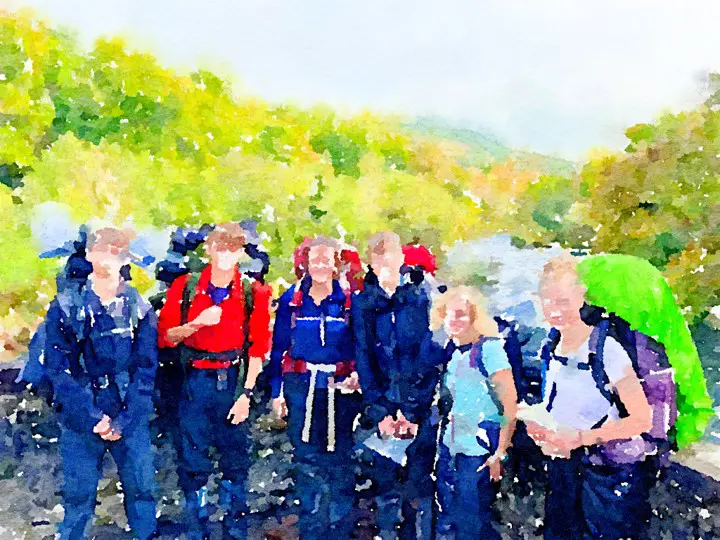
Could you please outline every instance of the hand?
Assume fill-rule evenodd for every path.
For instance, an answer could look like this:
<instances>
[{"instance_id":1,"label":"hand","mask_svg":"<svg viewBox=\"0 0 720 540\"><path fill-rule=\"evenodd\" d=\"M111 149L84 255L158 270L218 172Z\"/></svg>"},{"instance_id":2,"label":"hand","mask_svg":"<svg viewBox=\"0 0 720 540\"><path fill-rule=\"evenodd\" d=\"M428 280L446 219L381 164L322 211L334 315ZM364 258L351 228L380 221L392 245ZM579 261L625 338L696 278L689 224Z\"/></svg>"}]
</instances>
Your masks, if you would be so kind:
<instances>
[{"instance_id":1,"label":"hand","mask_svg":"<svg viewBox=\"0 0 720 540\"><path fill-rule=\"evenodd\" d=\"M342 380L343 381L335 383L333 377L332 386L333 388L348 392L355 392L360 389L359 378L356 372L353 372Z\"/></svg>"},{"instance_id":2,"label":"hand","mask_svg":"<svg viewBox=\"0 0 720 540\"><path fill-rule=\"evenodd\" d=\"M534 442L539 443L545 440L546 435L549 430L545 427L533 421L525 421L526 429L528 434L533 440Z\"/></svg>"},{"instance_id":3,"label":"hand","mask_svg":"<svg viewBox=\"0 0 720 540\"><path fill-rule=\"evenodd\" d=\"M528 433L539 446L544 453L549 456L562 457L566 458L570 457L571 452L582 445L579 431L570 429L562 429L555 431L539 425L533 422L526 423Z\"/></svg>"},{"instance_id":4,"label":"hand","mask_svg":"<svg viewBox=\"0 0 720 540\"><path fill-rule=\"evenodd\" d=\"M396 423L394 436L401 439L408 438L412 438L416 436L418 428L418 425L406 419L400 411L398 420Z\"/></svg>"},{"instance_id":5,"label":"hand","mask_svg":"<svg viewBox=\"0 0 720 540\"><path fill-rule=\"evenodd\" d=\"M221 317L222 313L222 309L218 306L212 306L202 311L191 323L191 325L198 327L214 326L220 322Z\"/></svg>"},{"instance_id":6,"label":"hand","mask_svg":"<svg viewBox=\"0 0 720 540\"><path fill-rule=\"evenodd\" d=\"M272 400L272 407L275 414L278 418L285 418L288 413L286 401L284 397L281 396Z\"/></svg>"},{"instance_id":7,"label":"hand","mask_svg":"<svg viewBox=\"0 0 720 540\"><path fill-rule=\"evenodd\" d=\"M167 337L169 341L175 344L183 341L192 335L196 330L196 329L189 325L183 325L178 327L172 328L167 331Z\"/></svg>"},{"instance_id":8,"label":"hand","mask_svg":"<svg viewBox=\"0 0 720 540\"><path fill-rule=\"evenodd\" d=\"M387 416L379 422L378 426L381 436L385 439L389 438L394 436L396 428L396 423L395 419L391 416Z\"/></svg>"},{"instance_id":9,"label":"hand","mask_svg":"<svg viewBox=\"0 0 720 540\"><path fill-rule=\"evenodd\" d=\"M499 454L494 454L488 458L486 462L478 468L478 472L482 471L484 468L488 468L489 470L490 477L493 482L499 482L502 478L504 473L503 456L497 455Z\"/></svg>"},{"instance_id":10,"label":"hand","mask_svg":"<svg viewBox=\"0 0 720 540\"><path fill-rule=\"evenodd\" d=\"M248 396L242 395L235 401L228 414L227 419L230 420L231 424L236 425L245 421L249 417L250 404L250 400Z\"/></svg>"},{"instance_id":11,"label":"hand","mask_svg":"<svg viewBox=\"0 0 720 540\"><path fill-rule=\"evenodd\" d=\"M359 377L357 372L352 372L341 384L344 389L352 391L356 391L360 390L360 386Z\"/></svg>"},{"instance_id":12,"label":"hand","mask_svg":"<svg viewBox=\"0 0 720 540\"><path fill-rule=\"evenodd\" d=\"M123 437L122 436L121 432L113 429L109 433L105 435L101 435L101 438L106 441L114 442L119 440Z\"/></svg>"},{"instance_id":13,"label":"hand","mask_svg":"<svg viewBox=\"0 0 720 540\"><path fill-rule=\"evenodd\" d=\"M108 415L103 415L102 419L93 427L93 432L101 436L102 437L111 433L112 429L110 423L111 419Z\"/></svg>"},{"instance_id":14,"label":"hand","mask_svg":"<svg viewBox=\"0 0 720 540\"><path fill-rule=\"evenodd\" d=\"M570 457L570 453L574 450L582 446L580 431L571 429L562 429L555 432L551 432L552 436L547 441L548 444L563 457Z\"/></svg>"}]
</instances>

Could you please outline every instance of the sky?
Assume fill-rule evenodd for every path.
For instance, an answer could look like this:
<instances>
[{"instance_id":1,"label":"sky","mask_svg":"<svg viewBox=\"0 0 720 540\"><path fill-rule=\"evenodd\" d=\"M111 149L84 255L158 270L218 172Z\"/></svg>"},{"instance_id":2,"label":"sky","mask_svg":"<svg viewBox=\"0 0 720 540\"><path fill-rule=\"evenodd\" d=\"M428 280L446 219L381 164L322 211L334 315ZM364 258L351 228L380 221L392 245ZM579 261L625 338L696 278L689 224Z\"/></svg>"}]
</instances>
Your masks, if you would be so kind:
<instances>
[{"instance_id":1,"label":"sky","mask_svg":"<svg viewBox=\"0 0 720 540\"><path fill-rule=\"evenodd\" d=\"M302 105L325 103L349 113L366 109L382 113L438 117L456 126L478 129L509 145L582 161L594 147L624 148L624 130L632 124L652 121L664 112L686 109L702 102L706 73L720 70L720 2L713 0L359 0L353 2L332 0L0 0L0 4L10 8L29 7L52 23L74 31L82 45L88 48L99 35L122 35L132 47L156 54L164 65L187 71L203 66L233 80L239 93Z\"/></svg>"}]
</instances>

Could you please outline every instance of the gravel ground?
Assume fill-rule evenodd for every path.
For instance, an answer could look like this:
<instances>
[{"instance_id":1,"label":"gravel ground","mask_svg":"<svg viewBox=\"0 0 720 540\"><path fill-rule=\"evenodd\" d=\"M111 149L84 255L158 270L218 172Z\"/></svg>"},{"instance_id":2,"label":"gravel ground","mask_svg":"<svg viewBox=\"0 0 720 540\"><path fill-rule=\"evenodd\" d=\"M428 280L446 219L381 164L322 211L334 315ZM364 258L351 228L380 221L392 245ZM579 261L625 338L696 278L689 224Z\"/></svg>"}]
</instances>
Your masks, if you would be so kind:
<instances>
[{"instance_id":1,"label":"gravel ground","mask_svg":"<svg viewBox=\"0 0 720 540\"><path fill-rule=\"evenodd\" d=\"M58 426L42 401L28 394L0 396L0 539L19 538L36 539L51 538L63 513L59 496L61 474L57 449ZM290 446L284 431L274 428L268 415L254 418L252 427L256 459L250 472L251 506L254 513L252 525L255 538L296 538L294 506L290 492ZM720 486L708 478L677 464L666 471L652 494L653 513L652 538L671 540L720 538ZM521 486L508 474L497 504L498 518L504 538L542 538L543 481L537 479L521 497ZM176 525L180 517L182 503L174 467L174 452L166 437L158 436L156 459L160 497L159 513L162 538L179 538ZM97 513L91 536L102 539L130 538L124 530L126 524L116 472L112 459L105 461L106 474L99 487ZM369 517L357 531L358 538L372 538L370 512L365 510ZM361 514L369 505L369 501L360 500Z\"/></svg>"}]
</instances>

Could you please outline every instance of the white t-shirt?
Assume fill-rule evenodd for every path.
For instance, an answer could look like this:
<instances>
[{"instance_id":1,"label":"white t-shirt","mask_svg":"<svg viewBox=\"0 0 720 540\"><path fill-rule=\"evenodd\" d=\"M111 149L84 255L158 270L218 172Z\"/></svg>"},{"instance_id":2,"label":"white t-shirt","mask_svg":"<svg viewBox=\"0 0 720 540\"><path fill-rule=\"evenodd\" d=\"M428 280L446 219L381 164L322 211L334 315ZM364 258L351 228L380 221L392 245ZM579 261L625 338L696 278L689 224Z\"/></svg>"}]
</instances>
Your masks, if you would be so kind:
<instances>
[{"instance_id":1,"label":"white t-shirt","mask_svg":"<svg viewBox=\"0 0 720 540\"><path fill-rule=\"evenodd\" d=\"M550 412L558 425L581 430L590 429L606 416L611 420L619 419L618 410L614 405L610 405L598 388L590 370L580 368L577 364L587 364L589 356L589 340L576 351L571 354L562 354L562 340L555 351L557 355L568 358L567 366L555 358L551 360L546 376L544 402L546 406L554 392ZM633 363L623 348L612 336L607 336L603 351L603 363L611 386L615 384L631 373Z\"/></svg>"}]
</instances>

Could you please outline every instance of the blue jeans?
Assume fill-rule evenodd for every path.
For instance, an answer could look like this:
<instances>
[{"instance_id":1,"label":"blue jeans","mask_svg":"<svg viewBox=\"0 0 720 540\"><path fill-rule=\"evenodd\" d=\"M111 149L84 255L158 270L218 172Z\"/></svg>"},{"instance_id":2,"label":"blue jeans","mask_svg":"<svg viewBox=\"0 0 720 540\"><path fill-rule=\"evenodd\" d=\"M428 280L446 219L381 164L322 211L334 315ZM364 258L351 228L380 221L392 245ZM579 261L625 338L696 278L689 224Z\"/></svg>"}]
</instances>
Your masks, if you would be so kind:
<instances>
[{"instance_id":1,"label":"blue jeans","mask_svg":"<svg viewBox=\"0 0 720 540\"><path fill-rule=\"evenodd\" d=\"M452 455L445 445L440 443L436 473L437 477L436 533L438 538L454 538L458 540L473 539L500 539L499 535L493 526L492 505L497 493L496 485L491 479L488 469L478 470L485 462L488 456L470 456L462 454Z\"/></svg>"},{"instance_id":2,"label":"blue jeans","mask_svg":"<svg viewBox=\"0 0 720 540\"><path fill-rule=\"evenodd\" d=\"M406 451L407 461L403 466L359 444L357 450L361 472L360 483L371 482L370 495L374 500L377 510L375 517L375 524L382 538L398 538L403 539L430 538L432 530L432 503L434 488L432 473L436 451L437 427L428 418L420 421L417 435ZM375 429L363 434L358 431L360 441Z\"/></svg>"},{"instance_id":3,"label":"blue jeans","mask_svg":"<svg viewBox=\"0 0 720 540\"><path fill-rule=\"evenodd\" d=\"M61 539L73 540L86 538L88 527L93 515L96 502L97 485L102 475L102 465L104 454L109 451L112 455L116 463L124 497L124 501L128 522L136 538L149 539L156 529L156 504L152 493L154 486L154 466L148 426L136 426L119 440L114 442L103 441L98 435L81 433L64 427L61 435L60 442L64 481L62 491L65 515L59 530Z\"/></svg>"},{"instance_id":4,"label":"blue jeans","mask_svg":"<svg viewBox=\"0 0 720 540\"><path fill-rule=\"evenodd\" d=\"M197 537L204 535L205 513L203 491L215 466L210 452L213 447L219 452L219 468L222 473L221 502L226 512L222 523L233 530L232 537L244 537L245 517L248 512L246 492L246 481L251 462L249 453L250 441L247 423L232 425L226 417L234 403L235 388L238 383L238 368L232 367L224 373L214 370L193 369L188 374L185 393L180 401L178 409L180 429L180 455L179 478L186 500L186 513L187 523Z\"/></svg>"},{"instance_id":5,"label":"blue jeans","mask_svg":"<svg viewBox=\"0 0 720 540\"><path fill-rule=\"evenodd\" d=\"M355 462L352 457L354 419L360 412L362 403L360 394L335 393L335 452L327 451L328 435L328 389L322 388L315 389L309 442L302 441L302 432L306 415L306 401L309 389L309 378L303 374L290 373L285 375L284 392L288 407L288 435L293 446L294 492L301 505L299 527L302 538L310 540L324 537L328 532L337 538L350 538L353 526L351 512L355 498Z\"/></svg>"},{"instance_id":6,"label":"blue jeans","mask_svg":"<svg viewBox=\"0 0 720 540\"><path fill-rule=\"evenodd\" d=\"M548 490L545 509L545 539L603 538L608 539L631 538L645 538L650 515L649 492L654 477L652 473L654 461L650 459L640 463L626 465L602 466L591 464L584 452L584 448L572 454L570 459L551 459L548 464Z\"/></svg>"}]
</instances>

